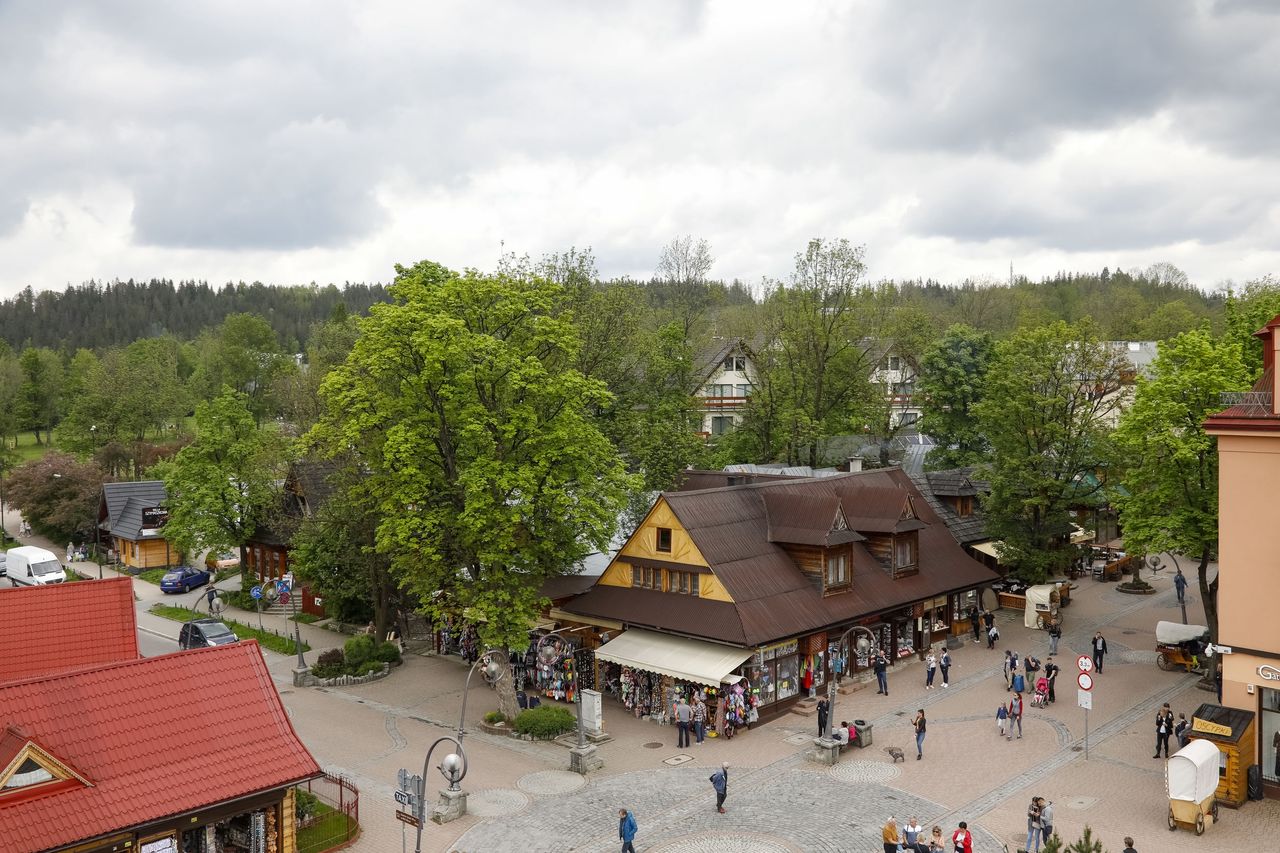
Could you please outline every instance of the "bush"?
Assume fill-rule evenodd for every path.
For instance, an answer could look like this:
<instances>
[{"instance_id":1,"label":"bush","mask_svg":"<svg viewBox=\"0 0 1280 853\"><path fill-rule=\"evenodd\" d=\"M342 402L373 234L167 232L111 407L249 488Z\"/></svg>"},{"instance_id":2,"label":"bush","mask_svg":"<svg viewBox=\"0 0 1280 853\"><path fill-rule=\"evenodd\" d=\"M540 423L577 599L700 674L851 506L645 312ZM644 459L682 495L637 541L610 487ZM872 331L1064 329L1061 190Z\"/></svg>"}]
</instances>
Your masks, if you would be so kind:
<instances>
[{"instance_id":1,"label":"bush","mask_svg":"<svg viewBox=\"0 0 1280 853\"><path fill-rule=\"evenodd\" d=\"M346 641L344 649L347 664L353 671L369 660L374 656L376 645L372 636L362 634L353 637Z\"/></svg>"},{"instance_id":2,"label":"bush","mask_svg":"<svg viewBox=\"0 0 1280 853\"><path fill-rule=\"evenodd\" d=\"M317 659L317 666L337 666L341 667L345 665L345 657L342 649L329 649L320 653Z\"/></svg>"},{"instance_id":3,"label":"bush","mask_svg":"<svg viewBox=\"0 0 1280 853\"><path fill-rule=\"evenodd\" d=\"M542 739L548 739L574 729L576 725L575 717L566 709L557 706L542 705L538 707L520 712L513 723L519 733Z\"/></svg>"},{"instance_id":4,"label":"bush","mask_svg":"<svg viewBox=\"0 0 1280 853\"><path fill-rule=\"evenodd\" d=\"M485 714L483 718L486 723L491 724L501 723L506 721L506 716L500 711L492 711Z\"/></svg>"},{"instance_id":5,"label":"bush","mask_svg":"<svg viewBox=\"0 0 1280 853\"><path fill-rule=\"evenodd\" d=\"M397 643L389 642L382 642L377 645L374 651L373 659L382 662L395 664L401 662L401 652Z\"/></svg>"},{"instance_id":6,"label":"bush","mask_svg":"<svg viewBox=\"0 0 1280 853\"><path fill-rule=\"evenodd\" d=\"M295 789L295 818L300 822L304 821L309 818L317 812L320 802L319 798L315 794L305 790L299 789Z\"/></svg>"},{"instance_id":7,"label":"bush","mask_svg":"<svg viewBox=\"0 0 1280 853\"><path fill-rule=\"evenodd\" d=\"M382 672L385 665L383 662L376 660L368 660L361 664L356 670L354 674L358 676L362 676Z\"/></svg>"},{"instance_id":8,"label":"bush","mask_svg":"<svg viewBox=\"0 0 1280 853\"><path fill-rule=\"evenodd\" d=\"M343 664L318 664L311 669L311 674L318 679L327 679L336 678L348 674L347 669Z\"/></svg>"}]
</instances>

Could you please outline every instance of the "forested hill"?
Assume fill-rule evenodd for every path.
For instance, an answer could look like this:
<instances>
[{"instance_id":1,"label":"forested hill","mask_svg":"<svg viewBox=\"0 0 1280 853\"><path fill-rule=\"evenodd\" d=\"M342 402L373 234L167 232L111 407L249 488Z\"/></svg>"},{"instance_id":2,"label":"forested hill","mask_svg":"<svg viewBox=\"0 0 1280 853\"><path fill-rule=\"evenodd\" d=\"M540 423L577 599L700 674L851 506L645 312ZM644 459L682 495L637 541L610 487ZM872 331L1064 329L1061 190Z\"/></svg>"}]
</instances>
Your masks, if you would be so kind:
<instances>
[{"instance_id":1,"label":"forested hill","mask_svg":"<svg viewBox=\"0 0 1280 853\"><path fill-rule=\"evenodd\" d=\"M61 291L33 292L30 287L0 303L0 337L16 350L25 346L99 348L123 346L135 340L169 334L183 340L193 339L204 329L218 325L229 314L244 312L258 314L270 322L283 346L290 351L300 351L313 324L329 318L340 303L351 313L366 313L372 304L388 300L384 285L270 286L259 283L227 284L217 288L201 282L154 279L146 282L118 281L102 284L91 282Z\"/></svg>"}]
</instances>

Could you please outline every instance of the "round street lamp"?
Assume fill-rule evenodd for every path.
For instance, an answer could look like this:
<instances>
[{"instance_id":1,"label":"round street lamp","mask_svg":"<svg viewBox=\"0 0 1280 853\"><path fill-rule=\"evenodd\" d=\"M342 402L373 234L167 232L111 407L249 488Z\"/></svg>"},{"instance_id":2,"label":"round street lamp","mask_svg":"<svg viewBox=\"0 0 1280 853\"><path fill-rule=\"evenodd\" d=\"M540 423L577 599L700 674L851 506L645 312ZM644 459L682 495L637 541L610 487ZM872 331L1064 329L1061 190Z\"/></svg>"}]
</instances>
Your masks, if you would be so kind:
<instances>
[{"instance_id":1,"label":"round street lamp","mask_svg":"<svg viewBox=\"0 0 1280 853\"><path fill-rule=\"evenodd\" d=\"M868 628L861 626L852 626L842 634L838 640L829 646L828 655L828 662L844 646L849 635L857 632L861 632L854 644L859 654L868 656L879 651L875 634ZM834 740L832 735L834 727L837 690L834 672L828 682L828 705L827 722L820 740L825 741L824 746L829 747Z\"/></svg>"}]
</instances>

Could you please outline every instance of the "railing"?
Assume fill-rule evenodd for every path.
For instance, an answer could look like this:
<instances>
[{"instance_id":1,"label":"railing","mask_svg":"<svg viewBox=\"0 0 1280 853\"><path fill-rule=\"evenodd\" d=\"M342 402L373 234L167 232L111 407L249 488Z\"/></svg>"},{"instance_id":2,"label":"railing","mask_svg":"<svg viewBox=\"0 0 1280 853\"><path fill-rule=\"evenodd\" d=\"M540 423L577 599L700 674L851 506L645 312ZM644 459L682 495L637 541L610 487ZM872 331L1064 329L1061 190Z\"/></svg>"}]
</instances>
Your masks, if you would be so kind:
<instances>
[{"instance_id":1,"label":"railing","mask_svg":"<svg viewBox=\"0 0 1280 853\"><path fill-rule=\"evenodd\" d=\"M1225 406L1234 406L1241 405L1262 407L1271 410L1273 405L1273 392L1257 391L1249 391L1247 392L1223 392L1219 394L1219 402Z\"/></svg>"},{"instance_id":2,"label":"railing","mask_svg":"<svg viewBox=\"0 0 1280 853\"><path fill-rule=\"evenodd\" d=\"M708 396L700 398L705 409L707 408L741 407L746 405L750 398L746 396L730 397L712 397Z\"/></svg>"},{"instance_id":3,"label":"railing","mask_svg":"<svg viewBox=\"0 0 1280 853\"><path fill-rule=\"evenodd\" d=\"M359 833L359 792L352 780L326 773L321 777L299 785L296 791L297 802L295 811L298 819L296 825L297 853L324 853L344 847L351 843Z\"/></svg>"}]
</instances>

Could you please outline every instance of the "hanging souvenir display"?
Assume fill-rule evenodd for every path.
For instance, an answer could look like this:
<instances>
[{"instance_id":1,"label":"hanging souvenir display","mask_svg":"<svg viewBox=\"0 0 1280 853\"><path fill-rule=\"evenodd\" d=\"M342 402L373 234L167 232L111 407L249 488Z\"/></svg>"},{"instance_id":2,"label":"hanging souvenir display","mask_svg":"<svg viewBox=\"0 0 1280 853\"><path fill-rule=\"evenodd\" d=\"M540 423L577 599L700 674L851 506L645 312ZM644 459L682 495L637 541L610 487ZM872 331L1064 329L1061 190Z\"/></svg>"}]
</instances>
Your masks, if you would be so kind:
<instances>
[{"instance_id":1,"label":"hanging souvenir display","mask_svg":"<svg viewBox=\"0 0 1280 853\"><path fill-rule=\"evenodd\" d=\"M592 649L581 648L575 651L574 656L575 670L577 674L577 689L597 689L595 679L595 655Z\"/></svg>"}]
</instances>

